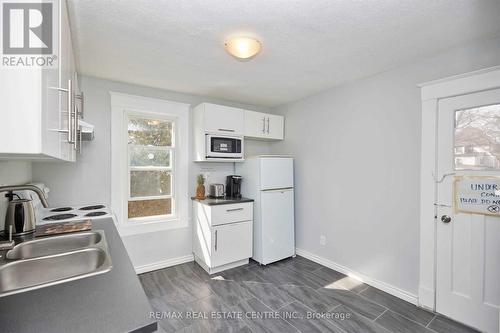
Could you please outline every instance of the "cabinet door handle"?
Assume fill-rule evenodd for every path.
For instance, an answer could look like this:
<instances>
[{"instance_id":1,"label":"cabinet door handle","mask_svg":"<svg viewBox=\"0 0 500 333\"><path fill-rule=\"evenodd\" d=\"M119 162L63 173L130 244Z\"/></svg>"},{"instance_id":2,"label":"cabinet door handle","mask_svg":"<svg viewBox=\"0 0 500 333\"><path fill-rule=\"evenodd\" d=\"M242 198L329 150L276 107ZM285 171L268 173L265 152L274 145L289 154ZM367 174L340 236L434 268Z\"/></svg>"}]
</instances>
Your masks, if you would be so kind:
<instances>
[{"instance_id":1,"label":"cabinet door handle","mask_svg":"<svg viewBox=\"0 0 500 333\"><path fill-rule=\"evenodd\" d=\"M72 81L70 78L68 81L68 90L67 88L68 96L68 126L68 143L73 144L75 143L75 139L74 134L75 134L73 126L74 125L73 120L73 98Z\"/></svg>"},{"instance_id":2,"label":"cabinet door handle","mask_svg":"<svg viewBox=\"0 0 500 333\"><path fill-rule=\"evenodd\" d=\"M265 134L266 128L266 123L265 125L266 119L265 117L262 118L263 124L262 133Z\"/></svg>"},{"instance_id":3,"label":"cabinet door handle","mask_svg":"<svg viewBox=\"0 0 500 333\"><path fill-rule=\"evenodd\" d=\"M226 210L226 212L230 212L241 211L244 209L242 208L238 208L234 209L230 209Z\"/></svg>"},{"instance_id":4,"label":"cabinet door handle","mask_svg":"<svg viewBox=\"0 0 500 333\"><path fill-rule=\"evenodd\" d=\"M219 128L218 130L220 131L227 132L235 132L235 130L229 129L223 129Z\"/></svg>"},{"instance_id":5,"label":"cabinet door handle","mask_svg":"<svg viewBox=\"0 0 500 333\"><path fill-rule=\"evenodd\" d=\"M268 116L267 121L267 134L271 133L270 132L270 119Z\"/></svg>"},{"instance_id":6,"label":"cabinet door handle","mask_svg":"<svg viewBox=\"0 0 500 333\"><path fill-rule=\"evenodd\" d=\"M217 251L217 242L218 244L217 230L215 230L215 251Z\"/></svg>"}]
</instances>

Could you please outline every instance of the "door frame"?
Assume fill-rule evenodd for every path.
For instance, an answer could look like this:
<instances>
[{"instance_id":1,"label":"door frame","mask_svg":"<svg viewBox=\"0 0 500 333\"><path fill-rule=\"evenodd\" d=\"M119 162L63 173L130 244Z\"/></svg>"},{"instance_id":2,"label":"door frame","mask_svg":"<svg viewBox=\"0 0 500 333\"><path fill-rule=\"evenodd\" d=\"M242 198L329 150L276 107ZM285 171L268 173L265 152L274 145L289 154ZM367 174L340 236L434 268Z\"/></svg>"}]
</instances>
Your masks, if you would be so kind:
<instances>
[{"instance_id":1,"label":"door frame","mask_svg":"<svg viewBox=\"0 0 500 333\"><path fill-rule=\"evenodd\" d=\"M437 197L437 187L438 183L444 175L437 175L437 134L438 104L441 99L500 88L500 65L480 70L425 83L417 85L421 90L422 114L421 142L420 197L420 261L419 265L420 269L418 295L419 306L435 311L436 307L436 221L437 208L435 205Z\"/></svg>"}]
</instances>

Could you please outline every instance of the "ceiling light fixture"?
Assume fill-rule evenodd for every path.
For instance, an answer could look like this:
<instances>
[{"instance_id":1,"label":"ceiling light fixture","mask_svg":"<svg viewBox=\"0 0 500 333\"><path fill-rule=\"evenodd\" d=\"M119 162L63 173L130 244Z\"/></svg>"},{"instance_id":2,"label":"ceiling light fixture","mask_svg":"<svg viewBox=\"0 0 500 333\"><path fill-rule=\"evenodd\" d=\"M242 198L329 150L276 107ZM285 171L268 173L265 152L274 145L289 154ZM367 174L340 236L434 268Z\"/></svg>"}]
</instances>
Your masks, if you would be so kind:
<instances>
[{"instance_id":1,"label":"ceiling light fixture","mask_svg":"<svg viewBox=\"0 0 500 333\"><path fill-rule=\"evenodd\" d=\"M262 45L259 40L249 37L234 37L225 42L225 47L226 51L235 57L241 59L248 59L254 56L260 52Z\"/></svg>"}]
</instances>

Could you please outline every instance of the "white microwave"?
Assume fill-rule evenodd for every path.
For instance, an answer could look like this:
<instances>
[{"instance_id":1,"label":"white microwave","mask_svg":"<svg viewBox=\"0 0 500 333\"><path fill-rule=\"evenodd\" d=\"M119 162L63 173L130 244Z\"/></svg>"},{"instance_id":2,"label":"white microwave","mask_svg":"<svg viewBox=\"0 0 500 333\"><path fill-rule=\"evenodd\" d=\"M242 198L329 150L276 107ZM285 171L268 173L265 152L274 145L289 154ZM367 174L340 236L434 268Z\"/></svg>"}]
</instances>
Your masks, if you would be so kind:
<instances>
[{"instance_id":1,"label":"white microwave","mask_svg":"<svg viewBox=\"0 0 500 333\"><path fill-rule=\"evenodd\" d=\"M232 136L216 135L206 134L206 159L218 159L222 158L229 159L243 159L244 154L243 145L243 137L236 136Z\"/></svg>"}]
</instances>

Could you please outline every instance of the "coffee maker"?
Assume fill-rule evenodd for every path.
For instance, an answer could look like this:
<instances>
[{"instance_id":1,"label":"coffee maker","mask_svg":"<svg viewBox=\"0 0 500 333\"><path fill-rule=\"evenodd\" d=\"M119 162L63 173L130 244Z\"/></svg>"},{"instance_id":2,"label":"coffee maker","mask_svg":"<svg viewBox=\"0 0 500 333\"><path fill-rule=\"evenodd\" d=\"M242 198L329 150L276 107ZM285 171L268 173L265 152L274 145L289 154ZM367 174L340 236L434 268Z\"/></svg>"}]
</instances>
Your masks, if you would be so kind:
<instances>
[{"instance_id":1,"label":"coffee maker","mask_svg":"<svg viewBox=\"0 0 500 333\"><path fill-rule=\"evenodd\" d=\"M241 188L242 176L235 175L231 175L226 177L226 197L233 198L241 198Z\"/></svg>"}]
</instances>

